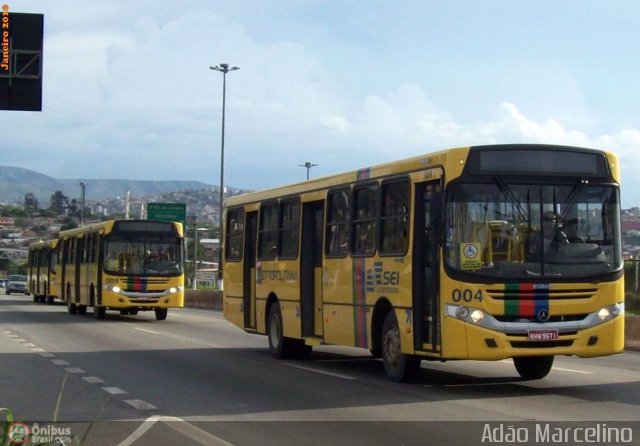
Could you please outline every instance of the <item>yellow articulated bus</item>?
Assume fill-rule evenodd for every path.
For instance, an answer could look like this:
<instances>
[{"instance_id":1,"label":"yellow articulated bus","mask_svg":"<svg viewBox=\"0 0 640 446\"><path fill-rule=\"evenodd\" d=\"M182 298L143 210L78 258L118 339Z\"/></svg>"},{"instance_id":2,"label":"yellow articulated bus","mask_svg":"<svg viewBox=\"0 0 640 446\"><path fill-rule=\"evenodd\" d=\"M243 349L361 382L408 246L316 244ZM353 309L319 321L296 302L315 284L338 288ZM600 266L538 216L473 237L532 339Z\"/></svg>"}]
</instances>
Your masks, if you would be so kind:
<instances>
[{"instance_id":1,"label":"yellow articulated bus","mask_svg":"<svg viewBox=\"0 0 640 446\"><path fill-rule=\"evenodd\" d=\"M28 288L33 297L34 302L45 302L52 304L55 298L59 297L59 284L57 274L58 242L57 238L52 240L42 241L33 244L29 247L29 251L27 277Z\"/></svg>"},{"instance_id":2,"label":"yellow articulated bus","mask_svg":"<svg viewBox=\"0 0 640 446\"><path fill-rule=\"evenodd\" d=\"M67 305L69 314L85 314L88 307L92 307L96 319L104 319L106 310L115 310L121 313L134 315L141 311L154 310L157 320L166 320L168 308L182 308L184 303L183 228L181 223L140 220L111 220L61 232L59 236L57 269L61 284L60 297Z\"/></svg>"},{"instance_id":3,"label":"yellow articulated bus","mask_svg":"<svg viewBox=\"0 0 640 446\"><path fill-rule=\"evenodd\" d=\"M388 379L399 382L413 379L423 360L498 360L512 357L517 371L524 379L541 379L550 372L555 355L600 356L622 352L624 343L624 297L619 198L619 166L615 154L591 149L544 145L495 145L456 148L271 190L229 198L226 204L224 244L224 317L247 332L266 334L271 352L278 358L309 355L313 345L332 344L365 348L382 359Z\"/></svg>"}]
</instances>

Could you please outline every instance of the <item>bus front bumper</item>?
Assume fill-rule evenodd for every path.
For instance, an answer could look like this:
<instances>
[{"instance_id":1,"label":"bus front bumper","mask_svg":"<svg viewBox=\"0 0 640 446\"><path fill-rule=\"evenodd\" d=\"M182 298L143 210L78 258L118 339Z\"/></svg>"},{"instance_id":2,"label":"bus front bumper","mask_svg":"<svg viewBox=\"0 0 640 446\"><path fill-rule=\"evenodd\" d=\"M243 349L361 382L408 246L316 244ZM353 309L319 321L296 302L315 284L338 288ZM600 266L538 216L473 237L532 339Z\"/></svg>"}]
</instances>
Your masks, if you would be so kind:
<instances>
[{"instance_id":1,"label":"bus front bumper","mask_svg":"<svg viewBox=\"0 0 640 446\"><path fill-rule=\"evenodd\" d=\"M137 308L141 309L148 308L182 308L184 305L184 291L182 286L163 290L144 292L138 292L126 291L116 287L108 287L103 288L101 305L108 308L118 309Z\"/></svg>"},{"instance_id":2,"label":"bus front bumper","mask_svg":"<svg viewBox=\"0 0 640 446\"><path fill-rule=\"evenodd\" d=\"M460 306L446 305L446 316L443 322L443 334L445 339L465 339L466 349L459 342L450 348L443 344L443 355L450 359L496 360L519 356L572 355L580 357L592 357L608 355L622 352L624 348L624 302L600 309L579 321L536 323L538 322L500 322L494 317L480 310L460 310Z\"/></svg>"}]
</instances>

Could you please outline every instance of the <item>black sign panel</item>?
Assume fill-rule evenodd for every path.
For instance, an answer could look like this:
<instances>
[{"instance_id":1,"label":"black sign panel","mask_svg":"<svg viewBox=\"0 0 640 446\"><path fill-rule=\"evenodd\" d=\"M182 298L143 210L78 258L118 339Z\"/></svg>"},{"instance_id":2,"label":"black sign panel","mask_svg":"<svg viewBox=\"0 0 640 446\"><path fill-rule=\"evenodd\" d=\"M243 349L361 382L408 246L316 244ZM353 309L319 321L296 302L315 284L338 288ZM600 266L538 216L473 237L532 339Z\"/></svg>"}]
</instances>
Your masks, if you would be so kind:
<instances>
[{"instance_id":1,"label":"black sign panel","mask_svg":"<svg viewBox=\"0 0 640 446\"><path fill-rule=\"evenodd\" d=\"M43 14L10 13L3 5L0 17L0 110L42 111L42 67L43 25Z\"/></svg>"}]
</instances>

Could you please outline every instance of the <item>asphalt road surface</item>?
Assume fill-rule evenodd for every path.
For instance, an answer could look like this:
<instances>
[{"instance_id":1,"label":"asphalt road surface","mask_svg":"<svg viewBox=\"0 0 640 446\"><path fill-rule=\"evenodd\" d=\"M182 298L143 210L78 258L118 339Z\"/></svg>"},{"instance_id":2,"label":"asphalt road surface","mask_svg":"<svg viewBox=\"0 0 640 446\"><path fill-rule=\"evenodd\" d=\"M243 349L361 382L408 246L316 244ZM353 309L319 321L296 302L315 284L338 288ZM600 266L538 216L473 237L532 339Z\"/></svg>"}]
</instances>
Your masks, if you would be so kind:
<instances>
[{"instance_id":1,"label":"asphalt road surface","mask_svg":"<svg viewBox=\"0 0 640 446\"><path fill-rule=\"evenodd\" d=\"M33 437L93 445L296 445L317 444L338 445L543 444L577 444L598 434L599 444L626 444L630 434L633 444L640 444L640 354L634 352L594 359L557 357L551 375L540 381L522 381L510 361L482 362L464 361L441 363L423 361L419 381L411 384L395 384L386 380L381 362L363 350L329 346L316 347L309 361L277 361L270 356L266 337L246 334L224 320L219 312L188 309L170 310L166 321L156 321L152 312L127 317L109 311L105 321L94 320L91 314L70 316L63 305L34 304L29 297L0 295L0 407L10 409L15 420L23 422Z\"/></svg>"}]
</instances>

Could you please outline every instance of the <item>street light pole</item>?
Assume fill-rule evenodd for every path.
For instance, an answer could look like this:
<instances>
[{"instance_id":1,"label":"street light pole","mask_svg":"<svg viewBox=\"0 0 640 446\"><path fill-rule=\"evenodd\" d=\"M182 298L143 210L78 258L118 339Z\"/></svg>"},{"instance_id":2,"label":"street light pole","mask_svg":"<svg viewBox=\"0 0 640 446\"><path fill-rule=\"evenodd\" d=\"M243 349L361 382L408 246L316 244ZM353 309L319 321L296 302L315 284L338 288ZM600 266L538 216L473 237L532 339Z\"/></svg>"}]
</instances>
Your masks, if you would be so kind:
<instances>
[{"instance_id":1,"label":"street light pole","mask_svg":"<svg viewBox=\"0 0 640 446\"><path fill-rule=\"evenodd\" d=\"M223 73L223 85L222 108L221 150L220 173L219 207L219 244L218 267L218 276L219 282L222 278L222 245L223 223L224 177L224 153L225 131L225 116L226 94L226 76L229 71L234 71L240 68L236 66L230 67L228 63L222 63L215 66L210 66L211 71L212 70L218 71Z\"/></svg>"},{"instance_id":2,"label":"street light pole","mask_svg":"<svg viewBox=\"0 0 640 446\"><path fill-rule=\"evenodd\" d=\"M305 167L306 169L306 179L309 180L309 172L311 168L316 166L319 164L313 164L310 162L305 162L305 164L299 164L300 167Z\"/></svg>"},{"instance_id":3,"label":"street light pole","mask_svg":"<svg viewBox=\"0 0 640 446\"><path fill-rule=\"evenodd\" d=\"M84 219L85 199L85 188L86 186L84 182L80 182L81 190L81 202L80 223L80 227L84 226Z\"/></svg>"}]
</instances>

